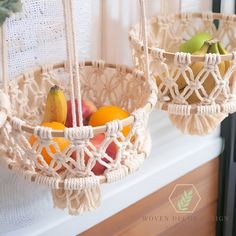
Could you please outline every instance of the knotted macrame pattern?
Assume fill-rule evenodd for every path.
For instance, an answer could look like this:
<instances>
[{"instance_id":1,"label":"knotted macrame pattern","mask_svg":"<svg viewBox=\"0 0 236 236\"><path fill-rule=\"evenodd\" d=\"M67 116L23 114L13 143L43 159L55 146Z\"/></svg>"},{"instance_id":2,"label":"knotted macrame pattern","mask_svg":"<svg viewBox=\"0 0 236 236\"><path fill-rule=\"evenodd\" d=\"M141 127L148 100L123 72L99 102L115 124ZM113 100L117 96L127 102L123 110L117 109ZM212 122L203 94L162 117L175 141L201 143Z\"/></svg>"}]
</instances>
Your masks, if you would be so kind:
<instances>
[{"instance_id":1,"label":"knotted macrame pattern","mask_svg":"<svg viewBox=\"0 0 236 236\"><path fill-rule=\"evenodd\" d=\"M26 179L51 187L55 206L69 209L70 214L77 214L94 209L100 204L100 184L106 182L112 182L120 180L132 172L138 169L150 152L150 138L147 129L147 122L151 108L156 102L156 94L150 90L148 82L140 71L133 71L122 65L108 65L101 61L96 62L86 62L80 63L80 73L82 97L92 101L99 107L112 104L120 107L131 113L134 121L129 124L130 130L129 134L125 136L122 132L124 124L119 120L108 122L105 126L104 139L97 147L90 141L95 135L92 127L87 126L64 129L64 137L70 143L62 152L57 143L53 140L52 129L40 126L44 113L46 97L50 87L56 84L64 89L69 100L69 82L67 70L62 63L40 67L36 70L22 74L9 82L9 94L11 105L11 114L0 131L1 145L1 151L6 153L8 157L1 160L11 169L22 175ZM105 167L104 175L96 176L92 170L97 163ZM112 142L116 147L116 154L115 158L108 155L106 149ZM42 152L44 148L53 159L49 164L45 161ZM37 136L37 140L32 146L29 141L32 135ZM33 126L33 133L25 131L24 126Z\"/></svg>"},{"instance_id":2,"label":"knotted macrame pattern","mask_svg":"<svg viewBox=\"0 0 236 236\"><path fill-rule=\"evenodd\" d=\"M236 42L235 34L236 28L236 17L221 14L205 13L183 13L176 15L158 16L150 19L148 25L148 31L150 64L151 76L156 80L158 88L158 100L157 107L168 112L170 119L174 125L184 133L192 134L205 135L212 131L228 114L236 111L236 95L235 91L236 85L236 78L235 74L236 66ZM181 43L185 40L190 38L198 32L208 32L214 37L218 38L231 54L228 54L227 60L220 54L209 53L197 58L188 53L177 52ZM130 39L134 62L137 67L142 70L144 67L144 60L143 45L140 39L140 27L139 25L130 30ZM215 18L219 24L218 29L214 23Z\"/></svg>"}]
</instances>

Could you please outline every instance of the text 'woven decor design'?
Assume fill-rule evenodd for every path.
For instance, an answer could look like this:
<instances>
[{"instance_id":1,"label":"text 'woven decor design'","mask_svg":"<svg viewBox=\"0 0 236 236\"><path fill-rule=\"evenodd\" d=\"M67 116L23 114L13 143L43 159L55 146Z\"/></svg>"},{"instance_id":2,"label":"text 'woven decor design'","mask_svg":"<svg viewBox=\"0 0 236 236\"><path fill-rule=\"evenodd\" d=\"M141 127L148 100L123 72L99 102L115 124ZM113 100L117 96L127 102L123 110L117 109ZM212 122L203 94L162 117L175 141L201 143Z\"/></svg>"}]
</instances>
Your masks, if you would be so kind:
<instances>
[{"instance_id":1,"label":"text 'woven decor design'","mask_svg":"<svg viewBox=\"0 0 236 236\"><path fill-rule=\"evenodd\" d=\"M184 133L192 134L205 135L211 132L228 114L236 111L236 79L235 75L236 63L236 40L235 36L236 30L236 16L213 13L182 13L175 15L162 15L151 18L148 22L148 29L147 29L149 48L151 76L156 80L159 91L158 103L157 107L168 112L172 123ZM223 55L216 53L208 53L204 55L196 55L188 53L178 52L180 44L193 36L198 32L207 32L222 42L230 53ZM140 26L138 25L131 30L129 35L135 65L140 69L144 68L143 44L140 40ZM218 27L216 27L215 21L217 21Z\"/></svg>"}]
</instances>

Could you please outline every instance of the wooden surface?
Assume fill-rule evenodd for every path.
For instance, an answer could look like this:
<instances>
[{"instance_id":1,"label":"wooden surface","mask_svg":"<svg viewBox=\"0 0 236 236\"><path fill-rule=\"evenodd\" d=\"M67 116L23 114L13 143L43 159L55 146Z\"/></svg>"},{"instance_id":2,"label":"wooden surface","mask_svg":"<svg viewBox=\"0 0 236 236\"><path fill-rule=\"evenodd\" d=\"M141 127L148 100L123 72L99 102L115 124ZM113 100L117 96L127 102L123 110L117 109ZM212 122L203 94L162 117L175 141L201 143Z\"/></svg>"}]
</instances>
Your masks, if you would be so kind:
<instances>
[{"instance_id":1,"label":"wooden surface","mask_svg":"<svg viewBox=\"0 0 236 236\"><path fill-rule=\"evenodd\" d=\"M110 218L104 221L81 234L81 236L105 235L134 236L157 236L174 236L178 235L185 236L214 236L215 234L217 197L218 183L218 175L219 159L215 158L214 160L207 163L165 187L134 204ZM193 184L199 193L201 199L194 212L192 213L177 213L169 201L169 197L177 184Z\"/></svg>"}]
</instances>

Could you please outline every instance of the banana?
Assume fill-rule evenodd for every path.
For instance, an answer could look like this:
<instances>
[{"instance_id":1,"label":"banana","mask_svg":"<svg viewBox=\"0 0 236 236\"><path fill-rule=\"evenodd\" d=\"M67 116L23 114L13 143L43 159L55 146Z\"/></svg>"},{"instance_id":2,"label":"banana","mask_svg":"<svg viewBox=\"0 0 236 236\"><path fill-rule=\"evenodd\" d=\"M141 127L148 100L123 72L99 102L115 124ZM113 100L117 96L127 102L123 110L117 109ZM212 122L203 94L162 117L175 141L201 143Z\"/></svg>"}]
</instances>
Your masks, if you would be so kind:
<instances>
[{"instance_id":1,"label":"banana","mask_svg":"<svg viewBox=\"0 0 236 236\"><path fill-rule=\"evenodd\" d=\"M218 46L219 52L221 55L229 54L227 51L220 42L218 42ZM231 61L224 61L225 62L225 66L226 72L227 70L231 65Z\"/></svg>"},{"instance_id":2,"label":"banana","mask_svg":"<svg viewBox=\"0 0 236 236\"><path fill-rule=\"evenodd\" d=\"M43 122L58 122L64 124L65 124L67 115L67 103L66 98L62 90L56 85L52 87L51 88L47 96L45 112Z\"/></svg>"},{"instance_id":3,"label":"banana","mask_svg":"<svg viewBox=\"0 0 236 236\"><path fill-rule=\"evenodd\" d=\"M218 46L219 41L215 39L207 42L205 42L205 47L204 45L202 46L206 48L202 48L200 51L193 53L196 55L210 53L216 53L220 54L220 52ZM211 93L215 86L215 81L211 73L205 80L203 84L203 86L208 95ZM202 69L204 65L204 63L202 62L196 62L198 63L194 63L191 67L195 78L198 74ZM193 92L193 93L187 100L189 104L200 102L200 100L197 96L195 92ZM224 75L226 70L226 66L224 61L222 61L218 66L219 72L223 78ZM207 43L208 45L208 51L207 48Z\"/></svg>"},{"instance_id":4,"label":"banana","mask_svg":"<svg viewBox=\"0 0 236 236\"><path fill-rule=\"evenodd\" d=\"M194 78L195 79L196 77L203 68L204 66L204 62L195 62L190 66L192 70ZM203 45L200 49L200 50L193 53L193 55L204 55L208 52L210 45L208 41L205 41ZM187 100L189 104L195 103L200 101L195 92L193 92ZM206 81L210 78L207 78L205 82L206 84ZM181 92L185 89L183 88ZM207 76L210 77L210 76L211 75Z\"/></svg>"},{"instance_id":5,"label":"banana","mask_svg":"<svg viewBox=\"0 0 236 236\"><path fill-rule=\"evenodd\" d=\"M219 43L218 41L217 43L213 43L210 47L208 51L210 53L214 53L221 54L218 47ZM224 76L225 70L225 63L223 60L218 66L220 74L222 75L220 76Z\"/></svg>"},{"instance_id":6,"label":"banana","mask_svg":"<svg viewBox=\"0 0 236 236\"><path fill-rule=\"evenodd\" d=\"M187 85L186 81L182 74L178 77L178 78L176 82L179 91L182 92L183 90ZM204 65L204 63L202 62L198 62L191 64L191 66L190 66L193 71L194 77L197 75ZM200 49L200 50L192 54L195 55L205 55L207 52L209 48L210 44L209 45L208 41L205 41L203 45ZM158 88L159 87L161 83L161 81L160 77L157 76L155 77ZM175 77L177 75L177 71L171 71L172 77ZM190 96L190 101L192 98L192 96ZM171 97L171 95L169 94L167 95ZM163 75L164 76L165 76L164 72ZM189 77L188 73L187 76ZM196 98L196 95L195 96Z\"/></svg>"}]
</instances>

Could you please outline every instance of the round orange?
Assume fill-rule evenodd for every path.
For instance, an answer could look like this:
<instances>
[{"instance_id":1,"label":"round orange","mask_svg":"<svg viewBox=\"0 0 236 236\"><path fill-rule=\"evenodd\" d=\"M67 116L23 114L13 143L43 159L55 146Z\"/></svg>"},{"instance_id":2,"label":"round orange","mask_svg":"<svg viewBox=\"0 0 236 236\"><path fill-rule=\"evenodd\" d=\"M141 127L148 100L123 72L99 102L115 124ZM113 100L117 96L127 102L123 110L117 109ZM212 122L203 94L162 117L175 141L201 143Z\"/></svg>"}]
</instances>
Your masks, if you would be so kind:
<instances>
[{"instance_id":1,"label":"round orange","mask_svg":"<svg viewBox=\"0 0 236 236\"><path fill-rule=\"evenodd\" d=\"M97 111L92 114L89 121L89 125L93 126L93 127L105 125L107 122L115 120L121 120L126 118L129 117L130 114L124 110L116 106L104 106L100 108ZM127 126L123 128L122 132L124 135L125 136L129 133L130 129L130 126Z\"/></svg>"},{"instance_id":2,"label":"round orange","mask_svg":"<svg viewBox=\"0 0 236 236\"><path fill-rule=\"evenodd\" d=\"M52 139L58 146L60 150L61 151L62 151L70 144L69 140L66 139L62 137L57 137ZM54 130L64 130L65 128L66 127L62 124L57 122L43 122L41 125L45 127L49 127L53 129ZM41 153L44 159L48 165L49 165L52 159L52 158L48 153L46 149L47 148L43 148ZM31 145L31 146L35 143L38 138L33 135L33 136L30 137L29 142ZM48 146L53 154L56 153L56 149L55 148L53 145Z\"/></svg>"}]
</instances>

